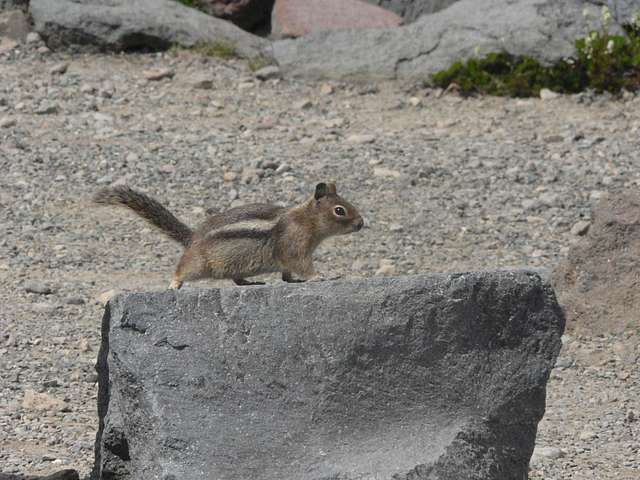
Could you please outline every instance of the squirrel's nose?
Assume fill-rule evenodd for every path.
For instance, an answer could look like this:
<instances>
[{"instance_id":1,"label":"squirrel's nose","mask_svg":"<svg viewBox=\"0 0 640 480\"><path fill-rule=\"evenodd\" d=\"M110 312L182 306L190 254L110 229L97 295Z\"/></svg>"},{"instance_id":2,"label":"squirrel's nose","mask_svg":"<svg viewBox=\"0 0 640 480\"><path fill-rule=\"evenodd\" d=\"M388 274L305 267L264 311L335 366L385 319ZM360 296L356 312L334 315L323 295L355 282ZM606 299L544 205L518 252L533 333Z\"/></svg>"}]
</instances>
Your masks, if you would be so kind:
<instances>
[{"instance_id":1,"label":"squirrel's nose","mask_svg":"<svg viewBox=\"0 0 640 480\"><path fill-rule=\"evenodd\" d=\"M365 219L361 218L354 224L354 230L356 231L360 231L364 226L364 220Z\"/></svg>"}]
</instances>

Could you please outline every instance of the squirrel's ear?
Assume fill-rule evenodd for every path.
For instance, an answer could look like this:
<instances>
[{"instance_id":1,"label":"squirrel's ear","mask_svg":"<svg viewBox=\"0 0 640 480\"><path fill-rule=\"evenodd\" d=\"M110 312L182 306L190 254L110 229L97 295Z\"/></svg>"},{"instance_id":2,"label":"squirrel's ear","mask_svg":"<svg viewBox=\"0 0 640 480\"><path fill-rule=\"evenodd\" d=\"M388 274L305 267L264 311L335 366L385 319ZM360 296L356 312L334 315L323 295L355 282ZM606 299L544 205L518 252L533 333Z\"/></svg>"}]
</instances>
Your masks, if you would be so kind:
<instances>
[{"instance_id":1,"label":"squirrel's ear","mask_svg":"<svg viewBox=\"0 0 640 480\"><path fill-rule=\"evenodd\" d=\"M318 183L316 186L315 193L314 195L316 200L318 200L323 197L327 195L329 190L328 186L324 183Z\"/></svg>"},{"instance_id":2,"label":"squirrel's ear","mask_svg":"<svg viewBox=\"0 0 640 480\"><path fill-rule=\"evenodd\" d=\"M328 193L332 195L337 195L336 185L334 183L330 183L327 185L328 191Z\"/></svg>"}]
</instances>

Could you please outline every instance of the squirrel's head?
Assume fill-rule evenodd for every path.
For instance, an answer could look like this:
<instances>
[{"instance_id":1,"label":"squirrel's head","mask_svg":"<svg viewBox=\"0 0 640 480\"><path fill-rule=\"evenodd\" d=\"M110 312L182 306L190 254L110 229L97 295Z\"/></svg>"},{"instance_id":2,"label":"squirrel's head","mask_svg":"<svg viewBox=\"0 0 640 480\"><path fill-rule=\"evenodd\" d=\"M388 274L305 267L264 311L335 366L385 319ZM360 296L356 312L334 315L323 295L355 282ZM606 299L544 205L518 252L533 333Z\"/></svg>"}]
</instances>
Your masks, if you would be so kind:
<instances>
[{"instance_id":1,"label":"squirrel's head","mask_svg":"<svg viewBox=\"0 0 640 480\"><path fill-rule=\"evenodd\" d=\"M335 184L331 183L317 183L312 201L314 209L319 210L318 221L318 227L328 236L346 234L361 230L364 225L364 221L356 207L338 195Z\"/></svg>"}]
</instances>

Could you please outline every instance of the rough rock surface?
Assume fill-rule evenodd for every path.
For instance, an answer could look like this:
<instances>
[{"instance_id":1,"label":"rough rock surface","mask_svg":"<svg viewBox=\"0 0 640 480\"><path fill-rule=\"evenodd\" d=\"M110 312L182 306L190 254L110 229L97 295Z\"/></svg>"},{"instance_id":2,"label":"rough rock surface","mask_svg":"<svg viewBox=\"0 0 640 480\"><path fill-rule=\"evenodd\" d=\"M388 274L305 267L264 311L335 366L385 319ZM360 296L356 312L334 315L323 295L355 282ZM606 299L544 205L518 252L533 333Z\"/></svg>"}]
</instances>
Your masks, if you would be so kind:
<instances>
[{"instance_id":1,"label":"rough rock surface","mask_svg":"<svg viewBox=\"0 0 640 480\"><path fill-rule=\"evenodd\" d=\"M551 288L532 272L513 271L312 283L292 286L175 291L120 296L110 303L103 321L103 339L99 357L99 410L101 426L96 442L96 478L207 478L280 480L377 478L384 479L520 479L526 477L538 422L544 413L546 382L560 349L564 320Z\"/></svg>"},{"instance_id":2,"label":"rough rock surface","mask_svg":"<svg viewBox=\"0 0 640 480\"><path fill-rule=\"evenodd\" d=\"M448 7L459 0L364 0L369 3L380 6L396 13L404 19L407 24L414 21L422 15L434 13Z\"/></svg>"},{"instance_id":3,"label":"rough rock surface","mask_svg":"<svg viewBox=\"0 0 640 480\"><path fill-rule=\"evenodd\" d=\"M553 281L566 314L570 329L597 334L612 332L621 332L638 326L637 316L640 309L640 195L636 191L621 194L611 194L600 201L593 214L593 222L586 236L569 250L568 256L554 272Z\"/></svg>"},{"instance_id":4,"label":"rough rock surface","mask_svg":"<svg viewBox=\"0 0 640 480\"><path fill-rule=\"evenodd\" d=\"M266 41L242 30L230 23L170 0L111 0L106 3L100 0L32 0L30 4L30 12L33 18L35 29L45 40L50 48L73 45L79 48L109 50L165 49L175 44L189 47L199 43L211 44L220 43L234 48L238 55L245 57L252 57L263 54L268 45Z\"/></svg>"},{"instance_id":5,"label":"rough rock surface","mask_svg":"<svg viewBox=\"0 0 640 480\"><path fill-rule=\"evenodd\" d=\"M273 0L197 0L197 4L198 8L209 14L228 20L232 22L241 28L251 31L265 24L269 25L271 12L273 5Z\"/></svg>"},{"instance_id":6,"label":"rough rock surface","mask_svg":"<svg viewBox=\"0 0 640 480\"><path fill-rule=\"evenodd\" d=\"M574 41L600 25L600 7L580 0L568 0L561 2L553 0L493 0L482 2L474 0L461 0L445 10L419 18L416 22L401 28L379 30L322 32L294 40L282 40L274 43L274 54L282 69L291 74L319 78L398 78L426 79L429 75L446 68L456 61L492 52L505 50L515 55L529 55L547 64L574 54ZM612 32L618 27L612 25Z\"/></svg>"},{"instance_id":7,"label":"rough rock surface","mask_svg":"<svg viewBox=\"0 0 640 480\"><path fill-rule=\"evenodd\" d=\"M283 38L300 37L311 33L324 31L352 29L367 29L376 28L381 29L395 27L402 23L402 18L390 11L366 3L360 0L276 0L274 6L272 14L272 37Z\"/></svg>"}]
</instances>

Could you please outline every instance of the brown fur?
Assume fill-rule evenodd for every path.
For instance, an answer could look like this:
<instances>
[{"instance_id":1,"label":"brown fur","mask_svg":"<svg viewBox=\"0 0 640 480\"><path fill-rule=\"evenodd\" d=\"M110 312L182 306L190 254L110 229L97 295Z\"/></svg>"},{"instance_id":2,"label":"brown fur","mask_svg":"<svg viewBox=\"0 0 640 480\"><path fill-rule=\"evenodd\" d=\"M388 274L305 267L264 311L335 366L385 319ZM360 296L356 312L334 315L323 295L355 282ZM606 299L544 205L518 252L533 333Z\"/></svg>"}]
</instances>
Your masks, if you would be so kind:
<instances>
[{"instance_id":1,"label":"brown fur","mask_svg":"<svg viewBox=\"0 0 640 480\"><path fill-rule=\"evenodd\" d=\"M317 185L315 194L301 205L288 209L266 204L252 204L231 209L223 213L208 217L199 228L193 232L154 199L126 187L118 187L102 190L93 198L97 203L122 205L130 208L186 247L175 272L171 287L178 288L186 281L204 278L232 279L239 285L249 284L244 278L266 273L281 272L284 281L293 281L292 273L305 279L315 275L312 258L313 253L321 241L331 236L350 233L359 230L363 224L362 218L355 207L337 195L335 185L322 183ZM338 215L335 210L341 206L345 215Z\"/></svg>"},{"instance_id":2,"label":"brown fur","mask_svg":"<svg viewBox=\"0 0 640 480\"><path fill-rule=\"evenodd\" d=\"M106 205L117 205L129 208L156 227L171 238L186 247L189 245L193 233L189 227L179 220L156 200L142 193L125 186L119 186L111 188L105 188L98 191L93 198L94 203Z\"/></svg>"}]
</instances>

